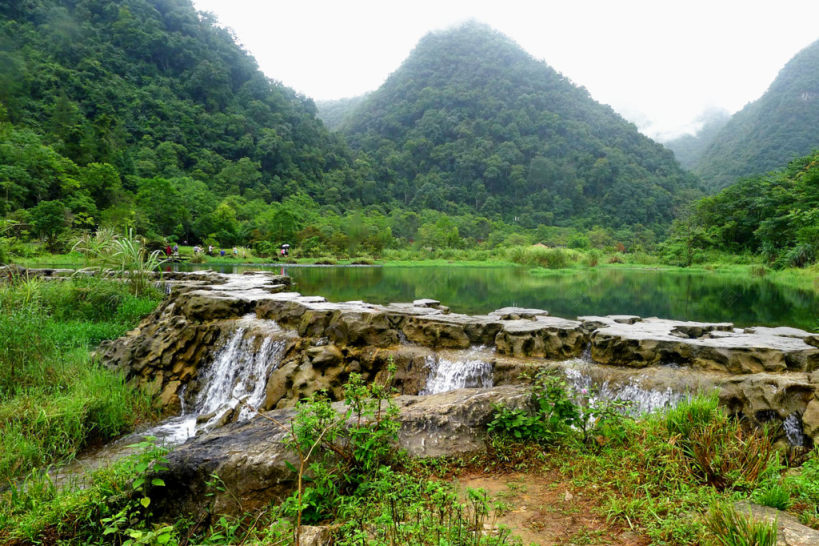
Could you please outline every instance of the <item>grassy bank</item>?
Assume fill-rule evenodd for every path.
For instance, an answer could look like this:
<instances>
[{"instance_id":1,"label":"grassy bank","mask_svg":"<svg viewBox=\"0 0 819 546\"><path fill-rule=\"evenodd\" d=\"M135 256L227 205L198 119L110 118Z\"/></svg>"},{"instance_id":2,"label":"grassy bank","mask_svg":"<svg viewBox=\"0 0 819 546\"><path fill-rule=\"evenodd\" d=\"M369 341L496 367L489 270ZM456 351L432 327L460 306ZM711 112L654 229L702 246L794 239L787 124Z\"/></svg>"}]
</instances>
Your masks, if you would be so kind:
<instances>
[{"instance_id":1,"label":"grassy bank","mask_svg":"<svg viewBox=\"0 0 819 546\"><path fill-rule=\"evenodd\" d=\"M819 293L819 264L798 268L772 269L760 257L748 254L732 254L714 251L698 252L696 263L686 266L670 263L660 255L643 252L619 252L614 250L555 248L533 245L504 247L493 250L477 249L385 249L380 255L342 256L303 256L297 248L284 261L278 256L255 256L250 248L239 247L235 259L231 251L224 256L201 253L195 256L192 247L179 247L179 255L188 263L205 266L269 265L284 266L291 264L304 265L374 265L407 267L426 266L471 266L486 267L517 266L529 267L536 274L549 275L557 273L568 273L595 268L629 268L710 273L721 273L764 278L781 285ZM65 254L42 254L33 247L25 257L13 257L13 262L30 267L54 266L71 268L86 264L84 256L76 252Z\"/></svg>"},{"instance_id":2,"label":"grassy bank","mask_svg":"<svg viewBox=\"0 0 819 546\"><path fill-rule=\"evenodd\" d=\"M16 278L0 285L0 406L0 481L29 472L32 468L70 459L86 446L107 440L131 429L138 420L147 418L150 412L150 400L146 395L127 386L119 375L99 366L89 352L103 340L119 337L155 308L161 296L155 291L141 297L133 296L125 284L114 281L80 278L59 282L44 282L33 279Z\"/></svg>"}]
</instances>

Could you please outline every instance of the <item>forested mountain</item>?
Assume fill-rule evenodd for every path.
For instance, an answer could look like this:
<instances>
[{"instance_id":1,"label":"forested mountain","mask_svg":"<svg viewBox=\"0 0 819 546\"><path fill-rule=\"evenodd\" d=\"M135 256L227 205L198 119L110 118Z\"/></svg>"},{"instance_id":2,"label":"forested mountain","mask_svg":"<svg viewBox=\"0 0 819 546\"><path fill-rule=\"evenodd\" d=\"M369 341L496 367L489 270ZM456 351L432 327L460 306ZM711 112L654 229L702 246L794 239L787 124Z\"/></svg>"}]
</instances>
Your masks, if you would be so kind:
<instances>
[{"instance_id":1,"label":"forested mountain","mask_svg":"<svg viewBox=\"0 0 819 546\"><path fill-rule=\"evenodd\" d=\"M730 114L726 110L719 109L705 112L700 119L702 125L695 135L687 134L663 143L667 148L673 151L675 156L682 167L690 170L694 169L721 129L726 125L730 118Z\"/></svg>"},{"instance_id":2,"label":"forested mountain","mask_svg":"<svg viewBox=\"0 0 819 546\"><path fill-rule=\"evenodd\" d=\"M342 129L352 146L371 154L379 186L372 188L376 201L395 199L405 206L417 209L430 208L452 212L469 211L491 216L497 214L525 225L625 225L663 226L671 220L676 206L697 194L697 179L681 170L671 152L646 137L607 106L595 102L584 89L578 87L544 63L536 60L506 37L479 23L468 23L452 30L427 35L395 73L360 105Z\"/></svg>"},{"instance_id":3,"label":"forested mountain","mask_svg":"<svg viewBox=\"0 0 819 546\"><path fill-rule=\"evenodd\" d=\"M145 232L195 238L232 227L218 224L239 209L237 202L270 202L303 190L321 202L343 203L351 199L357 180L364 178L341 138L328 132L317 117L313 102L263 75L252 58L236 44L230 32L215 25L210 16L196 12L190 0L25 0L0 3L0 179L3 213L30 208L44 201L60 201L75 224L95 225L102 219L114 224L130 224ZM231 210L217 211L222 198L238 196Z\"/></svg>"},{"instance_id":4,"label":"forested mountain","mask_svg":"<svg viewBox=\"0 0 819 546\"><path fill-rule=\"evenodd\" d=\"M788 62L763 96L737 113L716 136L694 170L708 188L719 189L744 176L764 173L777 168L792 159L808 154L819 147L819 40L800 52Z\"/></svg>"}]
</instances>

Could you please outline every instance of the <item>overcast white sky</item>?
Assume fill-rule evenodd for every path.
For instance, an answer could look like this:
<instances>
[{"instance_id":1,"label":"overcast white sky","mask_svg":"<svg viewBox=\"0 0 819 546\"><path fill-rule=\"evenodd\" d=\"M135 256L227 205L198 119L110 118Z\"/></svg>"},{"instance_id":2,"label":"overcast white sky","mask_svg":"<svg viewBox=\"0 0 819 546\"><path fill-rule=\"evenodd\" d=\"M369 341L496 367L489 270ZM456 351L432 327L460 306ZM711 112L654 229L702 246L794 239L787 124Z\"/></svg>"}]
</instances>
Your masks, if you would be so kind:
<instances>
[{"instance_id":1,"label":"overcast white sky","mask_svg":"<svg viewBox=\"0 0 819 546\"><path fill-rule=\"evenodd\" d=\"M375 89L398 67L425 33L476 18L509 36L529 52L588 89L596 101L607 103L653 138L670 137L697 128L696 121L703 111L714 106L733 112L762 95L783 65L798 51L819 38L819 0L736 1L732 0L571 0L553 1L415 0L411 1L361 0L194 0L197 9L214 13L222 25L232 28L241 44L254 55L265 74L317 100L355 96Z\"/></svg>"}]
</instances>

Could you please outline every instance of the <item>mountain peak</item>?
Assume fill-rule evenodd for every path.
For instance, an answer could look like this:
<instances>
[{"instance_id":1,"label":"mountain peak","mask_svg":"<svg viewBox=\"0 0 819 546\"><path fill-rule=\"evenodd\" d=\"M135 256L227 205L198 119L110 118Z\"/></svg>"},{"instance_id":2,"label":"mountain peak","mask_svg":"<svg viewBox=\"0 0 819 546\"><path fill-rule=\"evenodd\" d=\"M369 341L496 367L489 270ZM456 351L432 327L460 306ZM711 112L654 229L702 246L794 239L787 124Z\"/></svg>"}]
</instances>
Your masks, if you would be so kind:
<instances>
[{"instance_id":1,"label":"mountain peak","mask_svg":"<svg viewBox=\"0 0 819 546\"><path fill-rule=\"evenodd\" d=\"M342 129L352 144L375 157L390 196L412 207L497 215L529 224L621 224L666 225L670 220L679 188L695 186L694 179L682 172L670 153L637 131L635 127L543 62L538 61L505 35L480 22L470 21L455 27L426 35L389 79L358 106Z\"/></svg>"}]
</instances>

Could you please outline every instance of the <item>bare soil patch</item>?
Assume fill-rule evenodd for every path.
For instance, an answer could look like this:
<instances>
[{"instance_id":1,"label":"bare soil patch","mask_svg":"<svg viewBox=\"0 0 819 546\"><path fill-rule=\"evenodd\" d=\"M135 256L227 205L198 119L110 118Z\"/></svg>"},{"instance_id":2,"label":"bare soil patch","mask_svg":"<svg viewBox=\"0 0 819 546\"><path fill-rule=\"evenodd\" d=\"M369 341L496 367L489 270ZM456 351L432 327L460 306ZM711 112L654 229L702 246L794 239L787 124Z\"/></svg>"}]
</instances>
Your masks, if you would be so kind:
<instances>
[{"instance_id":1,"label":"bare soil patch","mask_svg":"<svg viewBox=\"0 0 819 546\"><path fill-rule=\"evenodd\" d=\"M502 507L501 514L492 524L506 526L527 545L610 544L628 546L643 546L651 543L648 538L630 529L608 523L605 518L595 511L603 497L594 490L578 490L558 472L495 474L468 471L454 479L460 491L464 491L468 488L483 488L493 501Z\"/></svg>"}]
</instances>

